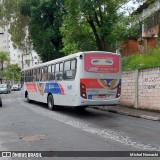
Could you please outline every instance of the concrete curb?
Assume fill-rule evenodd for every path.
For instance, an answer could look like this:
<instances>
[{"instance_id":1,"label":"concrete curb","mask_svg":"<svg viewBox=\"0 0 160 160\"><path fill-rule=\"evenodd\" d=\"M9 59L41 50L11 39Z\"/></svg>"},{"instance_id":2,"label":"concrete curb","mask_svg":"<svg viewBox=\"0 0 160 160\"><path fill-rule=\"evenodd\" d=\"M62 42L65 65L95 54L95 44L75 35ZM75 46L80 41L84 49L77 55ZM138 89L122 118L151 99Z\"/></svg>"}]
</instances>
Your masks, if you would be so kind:
<instances>
[{"instance_id":1,"label":"concrete curb","mask_svg":"<svg viewBox=\"0 0 160 160\"><path fill-rule=\"evenodd\" d=\"M110 112L119 114L133 117L145 119L155 121L160 121L160 118L158 117L151 116L145 115L137 115L132 113L120 111L110 110L107 111Z\"/></svg>"},{"instance_id":2,"label":"concrete curb","mask_svg":"<svg viewBox=\"0 0 160 160\"><path fill-rule=\"evenodd\" d=\"M155 121L160 121L160 117L156 117L147 115L140 115L133 113L123 111L119 111L110 109L106 109L97 107L92 107L99 110L107 111L113 113L124 115L133 117L145 119Z\"/></svg>"}]
</instances>

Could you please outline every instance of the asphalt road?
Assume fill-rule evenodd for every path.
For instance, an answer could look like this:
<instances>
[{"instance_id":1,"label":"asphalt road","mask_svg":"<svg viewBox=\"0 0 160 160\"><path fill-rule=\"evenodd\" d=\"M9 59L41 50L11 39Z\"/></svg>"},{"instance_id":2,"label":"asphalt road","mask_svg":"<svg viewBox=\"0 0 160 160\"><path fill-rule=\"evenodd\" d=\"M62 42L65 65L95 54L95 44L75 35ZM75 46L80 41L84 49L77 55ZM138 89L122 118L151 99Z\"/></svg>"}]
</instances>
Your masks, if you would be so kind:
<instances>
[{"instance_id":1,"label":"asphalt road","mask_svg":"<svg viewBox=\"0 0 160 160\"><path fill-rule=\"evenodd\" d=\"M21 91L16 91L9 94L0 95L2 96L3 105L0 109L0 151L131 151L160 151L160 122L156 121L151 121L143 119L121 115L109 112L97 110L92 108L87 108L85 112L78 112L73 109L62 107L56 111L52 111L48 110L46 104L36 103L34 102L30 104L24 101ZM89 157L81 158L83 157L76 158L72 157L64 158L60 157L48 158L38 158L41 159L56 159L60 160L63 159L82 160L80 159L94 160L117 159L113 157L105 158L107 157ZM121 157L120 159L137 159L136 157L132 158L128 158ZM138 159L152 159L146 157L144 158L142 157Z\"/></svg>"}]
</instances>

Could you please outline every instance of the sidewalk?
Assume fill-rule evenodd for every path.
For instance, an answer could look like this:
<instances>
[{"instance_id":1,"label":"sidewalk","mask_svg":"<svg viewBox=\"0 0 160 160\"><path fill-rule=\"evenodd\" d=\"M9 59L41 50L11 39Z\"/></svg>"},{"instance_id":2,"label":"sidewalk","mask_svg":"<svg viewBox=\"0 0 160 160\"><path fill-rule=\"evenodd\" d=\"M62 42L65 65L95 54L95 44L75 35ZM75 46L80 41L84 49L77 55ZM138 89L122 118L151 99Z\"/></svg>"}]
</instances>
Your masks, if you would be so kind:
<instances>
[{"instance_id":1,"label":"sidewalk","mask_svg":"<svg viewBox=\"0 0 160 160\"><path fill-rule=\"evenodd\" d=\"M141 118L154 121L160 121L160 112L152 111L145 110L139 109L131 108L124 106L120 106L121 105L117 106L108 106L92 107L100 110L102 110L110 112L124 115L134 117Z\"/></svg>"}]
</instances>

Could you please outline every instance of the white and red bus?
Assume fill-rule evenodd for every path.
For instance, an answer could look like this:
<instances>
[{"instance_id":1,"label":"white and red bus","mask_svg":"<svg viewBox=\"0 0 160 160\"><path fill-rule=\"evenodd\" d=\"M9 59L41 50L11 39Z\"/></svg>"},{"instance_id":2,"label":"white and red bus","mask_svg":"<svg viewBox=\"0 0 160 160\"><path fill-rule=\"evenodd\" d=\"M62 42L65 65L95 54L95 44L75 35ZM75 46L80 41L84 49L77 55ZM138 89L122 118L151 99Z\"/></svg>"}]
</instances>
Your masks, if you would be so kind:
<instances>
[{"instance_id":1,"label":"white and red bus","mask_svg":"<svg viewBox=\"0 0 160 160\"><path fill-rule=\"evenodd\" d=\"M81 52L74 54L61 58L40 64L39 65L22 70L22 74L25 80L24 85L24 95L28 102L32 100L40 102L47 103L49 109L56 109L57 106L67 106L84 108L88 106L93 106L98 105L102 106L111 105L115 105L119 104L120 100L121 88L121 56L118 54L109 52L97 51L87 51L85 52Z\"/></svg>"}]
</instances>

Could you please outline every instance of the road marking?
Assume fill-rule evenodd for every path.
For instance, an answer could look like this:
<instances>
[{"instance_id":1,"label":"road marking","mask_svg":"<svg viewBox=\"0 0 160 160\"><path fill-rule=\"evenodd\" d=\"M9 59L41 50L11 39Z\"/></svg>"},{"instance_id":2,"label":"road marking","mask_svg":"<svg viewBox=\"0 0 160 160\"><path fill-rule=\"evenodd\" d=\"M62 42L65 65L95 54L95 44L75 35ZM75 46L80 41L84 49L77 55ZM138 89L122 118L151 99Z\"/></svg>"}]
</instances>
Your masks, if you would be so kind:
<instances>
[{"instance_id":1,"label":"road marking","mask_svg":"<svg viewBox=\"0 0 160 160\"><path fill-rule=\"evenodd\" d=\"M81 123L79 119L70 117L69 116L65 116L60 113L54 112L52 112L43 108L41 108L35 105L31 104L23 103L27 108L39 114L53 119L64 123L73 127L78 128L89 133L98 135L99 136L104 137L102 138L108 139L121 143L125 145L131 146L141 150L154 151L160 151L160 146L154 146L150 144L142 144L144 143L134 141L133 138L132 138L128 136L122 136L121 134L110 129L102 129L94 127L91 127L90 124L85 122L86 121L81 120Z\"/></svg>"}]
</instances>

